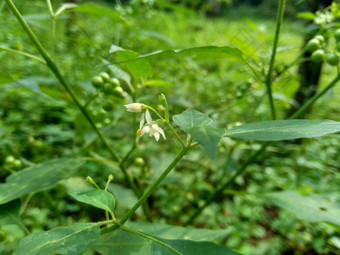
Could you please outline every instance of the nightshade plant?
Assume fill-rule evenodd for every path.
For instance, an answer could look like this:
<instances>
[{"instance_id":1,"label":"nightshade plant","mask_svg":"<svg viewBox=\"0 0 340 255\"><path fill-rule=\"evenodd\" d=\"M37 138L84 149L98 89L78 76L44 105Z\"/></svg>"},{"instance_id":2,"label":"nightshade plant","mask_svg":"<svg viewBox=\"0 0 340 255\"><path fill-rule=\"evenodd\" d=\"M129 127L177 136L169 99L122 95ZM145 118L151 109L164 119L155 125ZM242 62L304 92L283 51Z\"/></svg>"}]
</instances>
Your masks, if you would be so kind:
<instances>
[{"instance_id":1,"label":"nightshade plant","mask_svg":"<svg viewBox=\"0 0 340 255\"><path fill-rule=\"evenodd\" d=\"M166 231L160 231L161 227L156 223L149 223L129 221L141 206L147 221L153 221L147 199L155 191L182 159L186 155L200 145L210 158L215 159L220 140L225 137L243 140L264 141L261 147L256 151L226 180L222 179L215 191L207 197L205 203L199 206L184 225L190 225L199 214L215 200L223 195L223 191L228 187L265 151L269 144L275 141L317 137L340 131L340 122L329 120L317 120L297 119L304 113L321 97L338 83L340 76L339 72L331 82L303 105L288 120L277 120L275 105L272 92L273 72L285 4L285 0L280 0L273 46L269 65L265 73L257 70L252 59L245 57L241 50L230 46L219 47L213 46L199 47L177 50L164 50L141 55L133 51L112 45L110 52L114 57L115 63L103 62L107 67L111 67L116 72L114 77L104 72L91 79L95 91L90 100L86 102L75 93L73 88L64 77L57 63L46 50L14 4L12 0L4 0L42 56L40 58L21 51L2 50L20 54L38 61L48 67L66 91L110 154L109 159L82 156L49 160L28 167L8 176L5 183L0 184L0 223L4 225L15 223L25 230L26 234L13 254L75 254L81 254L89 250L105 254L209 254L238 254L225 247L219 246L212 241L216 238L224 236L225 231L197 229L169 226ZM153 84L144 79L152 75L152 68L149 59L165 56L169 58L176 56L208 56L212 58L233 58L246 65L258 80L266 85L272 120L246 124L231 129L219 128L212 118L201 112L194 109L187 109L178 115L172 115L165 95L161 94L154 102L160 105L155 108L140 100L137 96L143 88L140 84ZM68 226L59 226L45 231L30 233L20 219L31 198L35 193L53 188L59 181L69 179L77 174L77 170L88 161L96 161L111 164L119 167L126 183L138 199L122 217L118 217L115 213L116 202L121 200L108 191L109 184L115 181L113 175L109 176L105 187L100 187L90 175L85 181L90 185L78 189L69 187L68 193L74 199L104 212L102 221L85 223L81 222ZM143 141L149 138L160 139L176 141L181 148L176 156L154 182L147 187L141 186L128 169L128 164L134 152ZM96 103L98 98L106 112L113 111L117 107L126 107L126 115L132 115L131 149L122 157L115 146L116 141L111 141L106 137L102 123L106 124L105 117L98 121L89 108ZM55 13L49 0L47 1L50 13L55 22L60 15L70 12L104 12L108 17L116 14L107 9L101 9L93 4L76 5L72 4L65 4ZM339 220L325 208L320 213L320 221L325 221L340 226ZM275 204L284 208L289 206L285 199L287 194L267 194ZM321 47L314 38L313 44L309 44L308 49L314 52ZM339 5L332 4L333 16L339 14ZM331 19L326 25L329 32L333 30ZM333 60L327 62L339 68L338 62ZM338 29L335 34L335 38L338 42ZM9 163L14 162L13 158L8 158ZM163 81L152 81L158 83L167 83ZM324 60L317 58L316 62ZM121 83L126 84L123 89Z\"/></svg>"}]
</instances>

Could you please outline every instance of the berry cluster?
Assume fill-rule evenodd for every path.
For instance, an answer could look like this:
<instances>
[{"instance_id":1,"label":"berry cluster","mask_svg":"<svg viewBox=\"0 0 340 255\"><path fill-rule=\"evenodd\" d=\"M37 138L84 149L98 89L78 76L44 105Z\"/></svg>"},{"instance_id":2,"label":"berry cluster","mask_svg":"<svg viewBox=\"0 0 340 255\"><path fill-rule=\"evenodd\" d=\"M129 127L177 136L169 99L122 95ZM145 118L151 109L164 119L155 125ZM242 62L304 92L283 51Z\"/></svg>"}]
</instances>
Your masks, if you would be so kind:
<instances>
[{"instance_id":1,"label":"berry cluster","mask_svg":"<svg viewBox=\"0 0 340 255\"><path fill-rule=\"evenodd\" d=\"M100 107L90 106L89 109L91 110L92 114L98 122L96 124L98 128L102 127L102 121L105 125L110 123L110 119L106 116L108 112L113 111L115 106L114 101L124 98L124 91L118 79L114 77L111 77L109 73L105 72L102 72L98 75L93 77L91 81L94 88L96 88L97 92L95 103Z\"/></svg>"},{"instance_id":2,"label":"berry cluster","mask_svg":"<svg viewBox=\"0 0 340 255\"><path fill-rule=\"evenodd\" d=\"M340 29L339 29L334 32L334 37L336 41L336 46L334 51L330 52L326 47L325 40L323 36L322 35L318 35L316 36L307 43L307 50L312 53L311 58L311 60L315 63L322 63L325 59L327 63L332 66L337 66L339 63L339 57L338 52L340 52Z\"/></svg>"}]
</instances>

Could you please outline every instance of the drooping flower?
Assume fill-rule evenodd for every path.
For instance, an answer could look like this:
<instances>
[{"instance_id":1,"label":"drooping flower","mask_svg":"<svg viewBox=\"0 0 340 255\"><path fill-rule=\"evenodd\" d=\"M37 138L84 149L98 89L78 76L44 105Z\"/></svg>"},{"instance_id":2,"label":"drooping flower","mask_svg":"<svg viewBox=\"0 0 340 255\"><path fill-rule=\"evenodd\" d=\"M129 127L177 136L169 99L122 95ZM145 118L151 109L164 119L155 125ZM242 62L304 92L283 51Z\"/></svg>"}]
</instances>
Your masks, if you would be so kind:
<instances>
[{"instance_id":1,"label":"drooping flower","mask_svg":"<svg viewBox=\"0 0 340 255\"><path fill-rule=\"evenodd\" d=\"M159 127L158 124L153 121L150 114L148 110L146 110L145 113L143 113L141 117L140 124L139 128L137 132L138 135L142 136L147 133L148 135L149 133L149 137L154 137L156 141L158 141L160 137L161 134L165 141L166 139L165 134L162 128ZM145 124L144 126L145 120L147 124Z\"/></svg>"},{"instance_id":2,"label":"drooping flower","mask_svg":"<svg viewBox=\"0 0 340 255\"><path fill-rule=\"evenodd\" d=\"M139 103L129 103L131 104L124 105L127 109L127 111L131 112L138 113L143 111L143 104Z\"/></svg>"}]
</instances>

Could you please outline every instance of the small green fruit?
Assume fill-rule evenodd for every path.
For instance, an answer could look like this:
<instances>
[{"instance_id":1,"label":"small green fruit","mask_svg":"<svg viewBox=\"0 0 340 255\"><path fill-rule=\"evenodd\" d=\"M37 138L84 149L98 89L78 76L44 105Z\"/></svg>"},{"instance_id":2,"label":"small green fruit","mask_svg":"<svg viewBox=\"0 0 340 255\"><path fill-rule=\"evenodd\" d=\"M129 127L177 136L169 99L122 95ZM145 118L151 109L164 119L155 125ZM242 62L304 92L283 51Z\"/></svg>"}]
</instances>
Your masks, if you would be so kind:
<instances>
[{"instance_id":1,"label":"small green fruit","mask_svg":"<svg viewBox=\"0 0 340 255\"><path fill-rule=\"evenodd\" d=\"M317 35L313 38L319 41L320 45L324 44L325 43L325 39L324 36L320 35Z\"/></svg>"},{"instance_id":2,"label":"small green fruit","mask_svg":"<svg viewBox=\"0 0 340 255\"><path fill-rule=\"evenodd\" d=\"M113 88L112 84L108 83L105 83L103 89L103 91L104 93L109 95L114 94L114 86Z\"/></svg>"},{"instance_id":3,"label":"small green fruit","mask_svg":"<svg viewBox=\"0 0 340 255\"><path fill-rule=\"evenodd\" d=\"M15 168L21 168L22 167L22 163L21 160L17 159L13 161L15 162L13 164Z\"/></svg>"},{"instance_id":4,"label":"small green fruit","mask_svg":"<svg viewBox=\"0 0 340 255\"><path fill-rule=\"evenodd\" d=\"M340 40L340 29L337 29L334 34L335 39L339 42Z\"/></svg>"},{"instance_id":5,"label":"small green fruit","mask_svg":"<svg viewBox=\"0 0 340 255\"><path fill-rule=\"evenodd\" d=\"M105 72L102 72L98 75L101 77L102 77L105 82L109 82L110 80L110 75L109 74Z\"/></svg>"},{"instance_id":6,"label":"small green fruit","mask_svg":"<svg viewBox=\"0 0 340 255\"><path fill-rule=\"evenodd\" d=\"M339 61L339 56L333 53L329 54L326 57L326 61L329 65L334 66L338 65Z\"/></svg>"},{"instance_id":7,"label":"small green fruit","mask_svg":"<svg viewBox=\"0 0 340 255\"><path fill-rule=\"evenodd\" d=\"M7 156L5 160L6 163L9 164L14 164L15 158L12 156Z\"/></svg>"},{"instance_id":8,"label":"small green fruit","mask_svg":"<svg viewBox=\"0 0 340 255\"><path fill-rule=\"evenodd\" d=\"M145 162L143 158L139 157L137 157L136 159L135 157L134 163L136 166L143 167L145 164Z\"/></svg>"},{"instance_id":9,"label":"small green fruit","mask_svg":"<svg viewBox=\"0 0 340 255\"><path fill-rule=\"evenodd\" d=\"M120 85L120 81L116 78L112 78L111 77L110 82L114 87L119 87Z\"/></svg>"},{"instance_id":10,"label":"small green fruit","mask_svg":"<svg viewBox=\"0 0 340 255\"><path fill-rule=\"evenodd\" d=\"M317 50L314 52L313 53L311 57L311 60L315 63L319 63L323 61L325 58L325 54L323 50Z\"/></svg>"},{"instance_id":11,"label":"small green fruit","mask_svg":"<svg viewBox=\"0 0 340 255\"><path fill-rule=\"evenodd\" d=\"M320 44L319 40L315 39L310 40L307 44L307 49L309 52L313 52L319 49L320 49Z\"/></svg>"},{"instance_id":12,"label":"small green fruit","mask_svg":"<svg viewBox=\"0 0 340 255\"><path fill-rule=\"evenodd\" d=\"M102 77L100 76L95 76L91 81L93 86L98 89L102 88L104 84L104 81Z\"/></svg>"},{"instance_id":13,"label":"small green fruit","mask_svg":"<svg viewBox=\"0 0 340 255\"><path fill-rule=\"evenodd\" d=\"M114 95L118 97L123 97L123 94L124 90L120 87L115 87L113 91L113 95Z\"/></svg>"},{"instance_id":14,"label":"small green fruit","mask_svg":"<svg viewBox=\"0 0 340 255\"><path fill-rule=\"evenodd\" d=\"M95 125L97 129L101 129L103 127L102 123L96 123Z\"/></svg>"},{"instance_id":15,"label":"small green fruit","mask_svg":"<svg viewBox=\"0 0 340 255\"><path fill-rule=\"evenodd\" d=\"M114 104L110 101L105 101L103 105L103 109L106 111L112 111L114 108Z\"/></svg>"}]
</instances>

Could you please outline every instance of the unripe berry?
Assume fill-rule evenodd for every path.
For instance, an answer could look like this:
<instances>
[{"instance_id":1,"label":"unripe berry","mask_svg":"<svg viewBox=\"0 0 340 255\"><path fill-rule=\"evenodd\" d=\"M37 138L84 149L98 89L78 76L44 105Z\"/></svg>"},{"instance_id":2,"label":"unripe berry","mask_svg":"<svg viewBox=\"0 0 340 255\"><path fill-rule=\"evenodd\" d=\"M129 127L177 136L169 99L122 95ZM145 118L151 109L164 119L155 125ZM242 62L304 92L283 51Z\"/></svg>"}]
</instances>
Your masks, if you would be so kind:
<instances>
[{"instance_id":1,"label":"unripe berry","mask_svg":"<svg viewBox=\"0 0 340 255\"><path fill-rule=\"evenodd\" d=\"M120 85L120 81L116 78L112 78L111 77L110 82L114 87L119 87Z\"/></svg>"},{"instance_id":2,"label":"unripe berry","mask_svg":"<svg viewBox=\"0 0 340 255\"><path fill-rule=\"evenodd\" d=\"M110 101L105 101L103 105L103 109L106 111L112 111L114 108L114 106L112 102Z\"/></svg>"},{"instance_id":3,"label":"unripe berry","mask_svg":"<svg viewBox=\"0 0 340 255\"><path fill-rule=\"evenodd\" d=\"M17 159L13 161L15 162L13 164L15 168L19 168L22 167L22 163L21 160Z\"/></svg>"},{"instance_id":4,"label":"unripe berry","mask_svg":"<svg viewBox=\"0 0 340 255\"><path fill-rule=\"evenodd\" d=\"M334 34L334 36L337 42L338 41L339 43L340 39L340 29L337 29Z\"/></svg>"},{"instance_id":5,"label":"unripe berry","mask_svg":"<svg viewBox=\"0 0 340 255\"><path fill-rule=\"evenodd\" d=\"M317 35L313 38L319 41L320 45L323 45L325 43L325 39L324 36L320 35Z\"/></svg>"},{"instance_id":6,"label":"unripe berry","mask_svg":"<svg viewBox=\"0 0 340 255\"><path fill-rule=\"evenodd\" d=\"M315 63L319 63L323 61L325 58L325 54L323 50L317 50L314 52L313 53L311 57L311 60Z\"/></svg>"},{"instance_id":7,"label":"unripe berry","mask_svg":"<svg viewBox=\"0 0 340 255\"><path fill-rule=\"evenodd\" d=\"M313 52L319 49L320 48L320 44L319 40L315 39L310 40L307 44L307 49L309 52Z\"/></svg>"},{"instance_id":8,"label":"unripe berry","mask_svg":"<svg viewBox=\"0 0 340 255\"><path fill-rule=\"evenodd\" d=\"M135 157L134 163L136 166L143 167L145 164L145 162L143 158L139 157L137 157L136 159Z\"/></svg>"},{"instance_id":9,"label":"unripe berry","mask_svg":"<svg viewBox=\"0 0 340 255\"><path fill-rule=\"evenodd\" d=\"M9 164L13 164L15 160L16 159L12 156L7 156L5 160L6 163Z\"/></svg>"},{"instance_id":10,"label":"unripe berry","mask_svg":"<svg viewBox=\"0 0 340 255\"><path fill-rule=\"evenodd\" d=\"M334 66L338 65L339 61L339 56L333 53L329 54L326 57L326 61L329 65Z\"/></svg>"},{"instance_id":11,"label":"unripe berry","mask_svg":"<svg viewBox=\"0 0 340 255\"><path fill-rule=\"evenodd\" d=\"M109 95L114 94L114 86L113 88L112 84L108 83L105 83L103 89L103 91L104 93Z\"/></svg>"},{"instance_id":12,"label":"unripe berry","mask_svg":"<svg viewBox=\"0 0 340 255\"><path fill-rule=\"evenodd\" d=\"M102 72L98 75L101 77L102 77L105 82L109 82L110 80L110 75L109 74L105 72Z\"/></svg>"},{"instance_id":13,"label":"unripe berry","mask_svg":"<svg viewBox=\"0 0 340 255\"><path fill-rule=\"evenodd\" d=\"M104 84L104 81L102 77L100 76L95 76L91 81L93 86L98 89L102 88Z\"/></svg>"},{"instance_id":14,"label":"unripe berry","mask_svg":"<svg viewBox=\"0 0 340 255\"><path fill-rule=\"evenodd\" d=\"M120 87L116 87L115 89L114 87L113 94L114 95L118 97L123 97L123 94L124 90Z\"/></svg>"}]
</instances>

